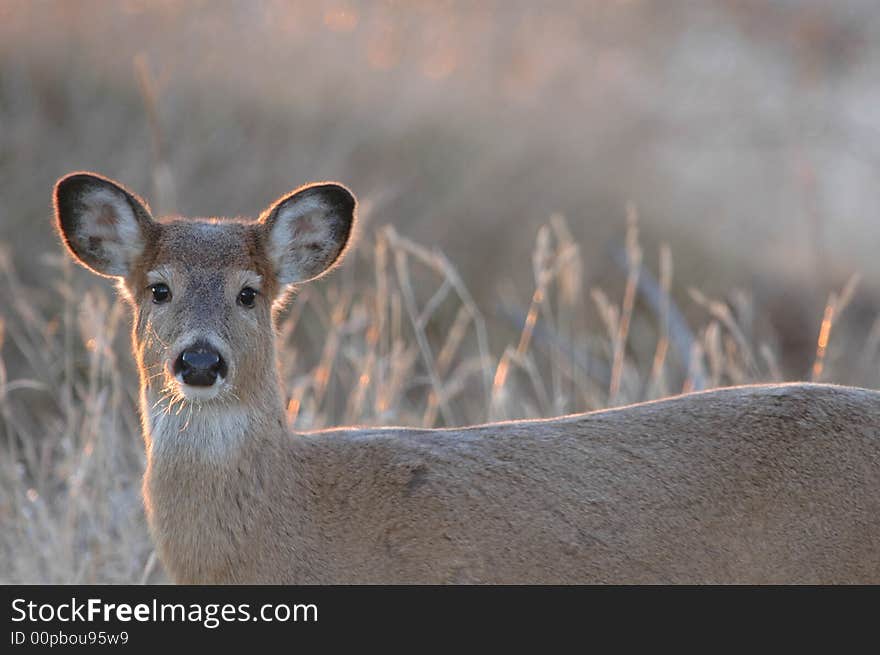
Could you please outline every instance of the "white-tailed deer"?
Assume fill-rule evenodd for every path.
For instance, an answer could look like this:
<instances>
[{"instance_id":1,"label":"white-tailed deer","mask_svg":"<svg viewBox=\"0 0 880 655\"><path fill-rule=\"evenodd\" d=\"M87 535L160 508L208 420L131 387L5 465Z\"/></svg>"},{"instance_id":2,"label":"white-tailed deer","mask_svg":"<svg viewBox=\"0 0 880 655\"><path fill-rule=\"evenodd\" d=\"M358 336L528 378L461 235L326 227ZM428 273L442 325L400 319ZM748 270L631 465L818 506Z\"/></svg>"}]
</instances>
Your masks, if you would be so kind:
<instances>
[{"instance_id":1,"label":"white-tailed deer","mask_svg":"<svg viewBox=\"0 0 880 655\"><path fill-rule=\"evenodd\" d=\"M133 346L140 373L142 422L148 458L143 490L148 521L162 561L175 581L189 583L467 583L880 582L880 394L863 389L806 384L730 388L574 416L442 430L378 428L291 434L286 426L276 366L271 306L287 286L317 278L339 261L351 237L356 201L347 188L331 183L308 185L280 199L255 220L154 220L144 202L115 182L88 172L61 178L54 191L58 229L74 258L97 273L117 278L134 311Z\"/></svg>"}]
</instances>

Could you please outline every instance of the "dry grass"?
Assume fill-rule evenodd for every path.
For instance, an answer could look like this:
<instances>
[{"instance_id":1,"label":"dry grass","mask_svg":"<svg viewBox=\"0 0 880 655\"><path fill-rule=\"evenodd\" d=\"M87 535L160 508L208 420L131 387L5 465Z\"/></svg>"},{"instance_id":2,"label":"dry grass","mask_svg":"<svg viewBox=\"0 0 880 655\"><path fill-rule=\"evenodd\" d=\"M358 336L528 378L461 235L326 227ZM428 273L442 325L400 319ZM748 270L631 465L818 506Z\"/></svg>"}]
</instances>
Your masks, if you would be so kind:
<instances>
[{"instance_id":1,"label":"dry grass","mask_svg":"<svg viewBox=\"0 0 880 655\"><path fill-rule=\"evenodd\" d=\"M776 379L771 348L751 342L731 305L691 293L706 310L708 323L697 331L668 320L679 311L669 295L672 268L668 253L662 255L657 310L652 310L651 286L638 286L638 279L653 279L642 266L634 217L630 220L625 291L619 302L598 289L582 291L580 254L560 216L540 229L533 255L534 291L518 337L495 356L487 335L495 331L444 254L416 244L387 226L356 249L353 260L329 281L300 290L278 327L289 420L294 428L318 428L340 424L438 426L583 411L712 386ZM127 350L127 307L105 286L88 286L69 276L71 264L56 256L46 262L47 278L57 280L58 313L41 313L5 258L1 259L4 350L0 365L0 412L3 434L0 482L0 570L5 583L127 583L164 580L148 538L139 493L143 456L136 407L136 381ZM834 351L828 335L852 293L852 284L829 300L817 353L817 375L825 375ZM652 354L641 362L630 342L634 333L655 343ZM602 317L607 333L589 333L582 318L595 311ZM876 330L864 348L877 363ZM22 373L11 380L6 373L9 359ZM676 343L690 344L688 352L674 352Z\"/></svg>"}]
</instances>

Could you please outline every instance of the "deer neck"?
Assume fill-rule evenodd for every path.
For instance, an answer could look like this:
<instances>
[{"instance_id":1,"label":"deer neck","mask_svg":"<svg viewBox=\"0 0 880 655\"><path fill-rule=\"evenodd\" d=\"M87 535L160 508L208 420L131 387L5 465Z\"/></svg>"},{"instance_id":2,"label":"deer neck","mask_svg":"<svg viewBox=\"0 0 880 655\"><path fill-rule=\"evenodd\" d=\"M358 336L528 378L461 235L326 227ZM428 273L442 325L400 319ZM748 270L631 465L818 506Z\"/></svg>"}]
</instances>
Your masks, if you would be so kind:
<instances>
[{"instance_id":1,"label":"deer neck","mask_svg":"<svg viewBox=\"0 0 880 655\"><path fill-rule=\"evenodd\" d=\"M261 403L209 404L188 404L180 408L165 402L153 388L142 387L141 399L147 461L143 490L148 521L163 562L177 581L196 581L234 582L229 572L248 576L244 554L254 555L267 542L263 533L277 509L272 500L278 497L305 498L302 466L296 466L295 448L288 436L278 393ZM305 534L306 509L290 517L294 528Z\"/></svg>"}]
</instances>

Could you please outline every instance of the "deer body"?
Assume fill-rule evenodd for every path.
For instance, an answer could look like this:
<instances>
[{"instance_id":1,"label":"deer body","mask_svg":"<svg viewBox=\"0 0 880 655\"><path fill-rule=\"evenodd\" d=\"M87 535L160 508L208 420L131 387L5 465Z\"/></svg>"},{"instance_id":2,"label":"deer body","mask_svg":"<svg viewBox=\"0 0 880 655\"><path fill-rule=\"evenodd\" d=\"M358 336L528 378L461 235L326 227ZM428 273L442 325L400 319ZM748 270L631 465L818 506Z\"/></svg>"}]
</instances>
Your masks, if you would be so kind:
<instances>
[{"instance_id":1,"label":"deer body","mask_svg":"<svg viewBox=\"0 0 880 655\"><path fill-rule=\"evenodd\" d=\"M501 423L451 430L347 429L292 435L287 430L275 364L270 305L287 284L311 280L337 261L347 244L354 214L354 198L338 185L315 185L283 198L255 222L155 221L142 201L117 184L93 174L73 174L55 187L59 229L74 256L99 273L118 276L134 310L133 345L141 376L141 407L148 462L143 489L148 520L163 563L176 581L188 583L443 583L880 582L880 394L862 389L806 384L741 387L688 395L616 409L546 420Z\"/></svg>"},{"instance_id":2,"label":"deer body","mask_svg":"<svg viewBox=\"0 0 880 655\"><path fill-rule=\"evenodd\" d=\"M781 385L732 388L559 419L487 425L458 430L350 429L296 435L259 422L234 455L219 462L185 446L151 454L144 489L152 527L166 566L179 582L393 583L644 583L877 582L880 578L880 437L875 417L880 415L880 395L866 390L820 385ZM208 439L216 434L207 421Z\"/></svg>"}]
</instances>

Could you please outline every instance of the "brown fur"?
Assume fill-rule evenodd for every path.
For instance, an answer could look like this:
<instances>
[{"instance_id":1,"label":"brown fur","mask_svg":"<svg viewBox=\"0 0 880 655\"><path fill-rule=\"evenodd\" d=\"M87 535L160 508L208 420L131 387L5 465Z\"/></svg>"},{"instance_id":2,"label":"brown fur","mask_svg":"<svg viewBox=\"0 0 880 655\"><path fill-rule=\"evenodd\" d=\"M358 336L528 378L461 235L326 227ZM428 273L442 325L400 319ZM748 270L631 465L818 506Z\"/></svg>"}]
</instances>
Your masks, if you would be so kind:
<instances>
[{"instance_id":1,"label":"brown fur","mask_svg":"<svg viewBox=\"0 0 880 655\"><path fill-rule=\"evenodd\" d=\"M501 423L453 430L356 429L292 435L286 429L275 364L270 304L283 290L278 278L317 274L337 261L347 244L351 220L325 230L318 221L349 209L336 187L302 230L294 226L283 234L293 240L329 235L324 248L270 247L272 222L290 195L269 209L258 222L177 221L149 224L142 253L129 267L124 284L135 311L133 341L140 370L147 459L144 493L148 519L163 562L176 581L192 583L589 582L880 582L880 393L827 385L798 384L731 388L552 420ZM212 334L230 361L229 379L217 396L205 401L180 399L166 365L185 334ZM108 258L128 256L112 244L85 251L70 228L86 218L64 212L82 205L64 195L89 192L60 181L56 193L60 230L72 253L98 272ZM234 302L243 269L262 277L258 307L246 312ZM175 299L161 310L150 302L147 273L163 267ZM126 202L142 203L116 184Z\"/></svg>"}]
</instances>

